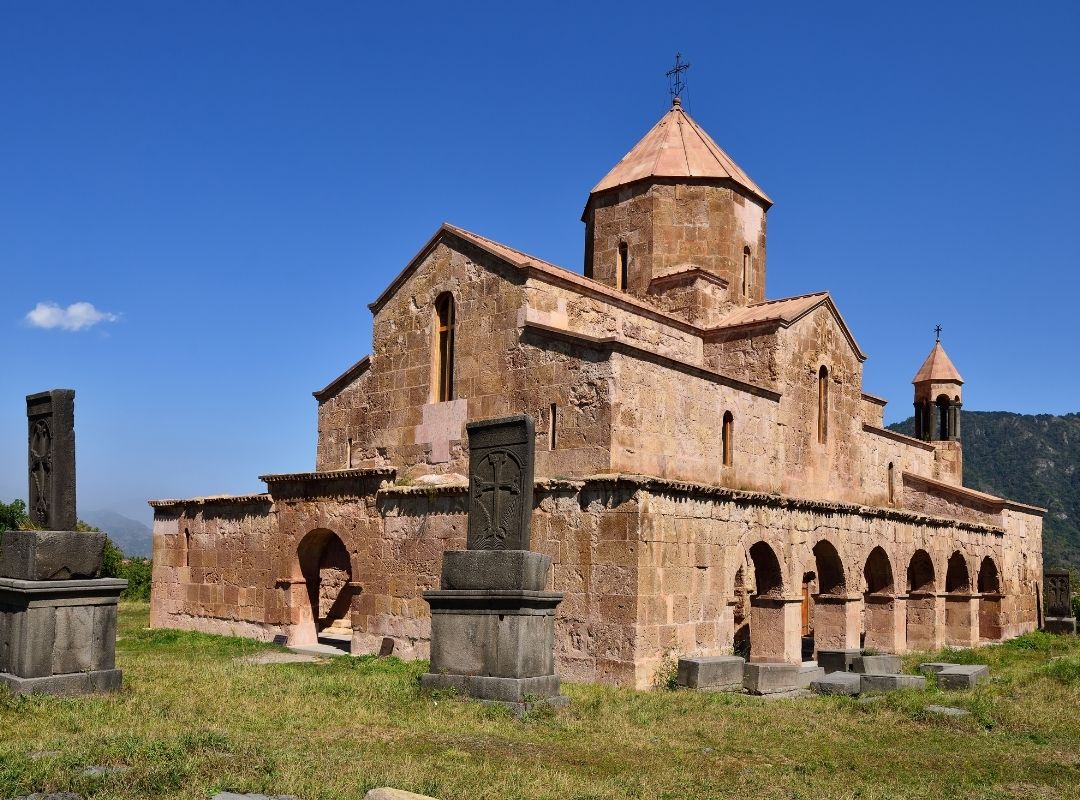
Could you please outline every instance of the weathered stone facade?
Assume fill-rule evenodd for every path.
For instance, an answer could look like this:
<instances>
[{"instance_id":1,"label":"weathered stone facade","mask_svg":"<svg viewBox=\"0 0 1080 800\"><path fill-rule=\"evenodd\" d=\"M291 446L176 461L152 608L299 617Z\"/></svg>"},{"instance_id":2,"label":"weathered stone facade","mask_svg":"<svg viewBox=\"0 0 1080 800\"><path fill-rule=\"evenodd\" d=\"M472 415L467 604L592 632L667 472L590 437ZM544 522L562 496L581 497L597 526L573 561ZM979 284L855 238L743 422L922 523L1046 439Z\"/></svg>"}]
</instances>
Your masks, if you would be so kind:
<instances>
[{"instance_id":1,"label":"weathered stone facade","mask_svg":"<svg viewBox=\"0 0 1080 800\"><path fill-rule=\"evenodd\" d=\"M863 354L827 293L765 302L765 217L770 201L677 106L661 122L699 132L682 159L656 159L635 149L598 186L586 207L588 279L454 226L444 225L374 303L373 351L319 393L316 472L266 477L266 495L156 501L152 624L312 642L325 627L348 619L354 652L375 652L386 636L404 657L426 657L431 620L421 592L438 587L442 552L466 545L466 422L528 412L536 421L536 472L532 548L553 557L550 589L566 594L555 621L558 670L565 678L645 686L666 657L749 651L753 660L800 661L805 648L871 646L894 652L1012 636L1037 627L1042 510L963 489L959 440L912 439L882 428L885 401L862 391ZM639 148L673 146L658 125Z\"/></svg>"}]
</instances>

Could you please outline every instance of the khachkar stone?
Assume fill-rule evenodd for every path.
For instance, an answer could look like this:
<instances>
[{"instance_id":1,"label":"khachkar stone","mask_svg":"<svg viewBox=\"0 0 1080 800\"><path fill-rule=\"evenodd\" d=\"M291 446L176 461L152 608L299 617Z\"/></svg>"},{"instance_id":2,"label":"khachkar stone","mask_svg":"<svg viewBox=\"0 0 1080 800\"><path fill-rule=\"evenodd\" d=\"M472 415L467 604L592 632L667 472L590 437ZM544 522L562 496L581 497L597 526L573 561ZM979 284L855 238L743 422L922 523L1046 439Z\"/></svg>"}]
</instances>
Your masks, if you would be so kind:
<instances>
[{"instance_id":1,"label":"khachkar stone","mask_svg":"<svg viewBox=\"0 0 1080 800\"><path fill-rule=\"evenodd\" d=\"M28 446L29 516L36 527L45 530L75 530L77 522L75 496L74 390L58 389L27 396Z\"/></svg>"},{"instance_id":2,"label":"khachkar stone","mask_svg":"<svg viewBox=\"0 0 1080 800\"><path fill-rule=\"evenodd\" d=\"M0 531L0 683L15 693L79 694L120 689L122 675L115 667L116 614L118 598L128 582L100 577L106 534L76 531L74 424L74 391L56 390L27 396L29 491L31 522L45 530Z\"/></svg>"},{"instance_id":3,"label":"khachkar stone","mask_svg":"<svg viewBox=\"0 0 1080 800\"><path fill-rule=\"evenodd\" d=\"M532 418L524 415L467 424L470 456L467 550L444 552L440 590L423 593L431 609L431 640L430 671L421 678L423 687L453 689L483 701L501 703L521 712L537 701L563 706L569 700L559 694L560 681L554 670L554 614L564 595L545 590L552 563L549 555L528 551L534 475L534 424Z\"/></svg>"},{"instance_id":4,"label":"khachkar stone","mask_svg":"<svg viewBox=\"0 0 1080 800\"><path fill-rule=\"evenodd\" d=\"M1070 573L1066 570L1047 570L1044 579L1046 606L1046 613L1044 623L1044 629L1049 632L1073 634L1077 633L1077 620L1073 613L1070 580Z\"/></svg>"}]
</instances>

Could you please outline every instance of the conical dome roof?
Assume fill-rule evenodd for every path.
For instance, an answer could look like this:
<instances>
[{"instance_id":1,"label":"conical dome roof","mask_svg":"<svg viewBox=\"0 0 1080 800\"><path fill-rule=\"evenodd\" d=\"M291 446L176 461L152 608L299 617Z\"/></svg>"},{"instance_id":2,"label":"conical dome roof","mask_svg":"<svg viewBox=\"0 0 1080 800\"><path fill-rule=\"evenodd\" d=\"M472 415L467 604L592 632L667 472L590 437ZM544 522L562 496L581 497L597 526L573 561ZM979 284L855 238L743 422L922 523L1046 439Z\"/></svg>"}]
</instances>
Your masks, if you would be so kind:
<instances>
[{"instance_id":1,"label":"conical dome roof","mask_svg":"<svg viewBox=\"0 0 1080 800\"><path fill-rule=\"evenodd\" d=\"M672 107L659 121L592 190L592 194L652 177L683 178L707 178L731 180L762 200L769 207L773 202L749 177L683 109L679 98L675 98Z\"/></svg>"},{"instance_id":2,"label":"conical dome roof","mask_svg":"<svg viewBox=\"0 0 1080 800\"><path fill-rule=\"evenodd\" d=\"M963 385L963 380L938 340L911 383L916 384L926 382L954 382Z\"/></svg>"}]
</instances>

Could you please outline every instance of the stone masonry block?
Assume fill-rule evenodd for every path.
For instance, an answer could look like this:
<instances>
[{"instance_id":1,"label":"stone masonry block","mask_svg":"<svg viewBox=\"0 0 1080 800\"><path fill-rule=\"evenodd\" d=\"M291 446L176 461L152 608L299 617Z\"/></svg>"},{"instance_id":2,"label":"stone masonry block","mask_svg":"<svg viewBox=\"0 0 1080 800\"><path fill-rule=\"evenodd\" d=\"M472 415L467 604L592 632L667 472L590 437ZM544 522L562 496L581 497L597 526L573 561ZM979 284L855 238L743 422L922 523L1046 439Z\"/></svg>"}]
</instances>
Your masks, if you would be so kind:
<instances>
[{"instance_id":1,"label":"stone masonry block","mask_svg":"<svg viewBox=\"0 0 1080 800\"><path fill-rule=\"evenodd\" d=\"M59 531L0 531L0 578L9 578L21 580L64 580L97 577L101 570L106 534L97 532Z\"/></svg>"},{"instance_id":2,"label":"stone masonry block","mask_svg":"<svg viewBox=\"0 0 1080 800\"><path fill-rule=\"evenodd\" d=\"M768 694L788 691L798 688L798 681L800 665L785 663L751 663L746 664L744 670L743 685L746 690L753 694Z\"/></svg>"},{"instance_id":3,"label":"stone masonry block","mask_svg":"<svg viewBox=\"0 0 1080 800\"><path fill-rule=\"evenodd\" d=\"M925 688L925 678L920 676L897 674L861 674L861 692L891 691L906 688L913 688L920 689Z\"/></svg>"},{"instance_id":4,"label":"stone masonry block","mask_svg":"<svg viewBox=\"0 0 1080 800\"><path fill-rule=\"evenodd\" d=\"M862 676L854 673L840 671L836 671L821 676L812 681L809 685L810 690L819 694L837 694L854 696L861 692Z\"/></svg>"},{"instance_id":5,"label":"stone masonry block","mask_svg":"<svg viewBox=\"0 0 1080 800\"><path fill-rule=\"evenodd\" d=\"M892 655L863 655L852 659L852 672L863 674L896 674L902 671L902 658Z\"/></svg>"},{"instance_id":6,"label":"stone masonry block","mask_svg":"<svg viewBox=\"0 0 1080 800\"><path fill-rule=\"evenodd\" d=\"M550 556L537 552L518 550L457 550L444 552L442 569L441 588L449 590L512 590L545 591L552 560Z\"/></svg>"},{"instance_id":7,"label":"stone masonry block","mask_svg":"<svg viewBox=\"0 0 1080 800\"><path fill-rule=\"evenodd\" d=\"M826 674L823 668L819 667L814 661L804 662L798 672L798 684L799 688L808 688L815 681L826 676Z\"/></svg>"},{"instance_id":8,"label":"stone masonry block","mask_svg":"<svg viewBox=\"0 0 1080 800\"><path fill-rule=\"evenodd\" d=\"M920 664L919 670L925 674L932 674L936 675L938 686L944 689L956 690L973 688L979 683L989 679L989 667L985 665L963 665L935 662Z\"/></svg>"},{"instance_id":9,"label":"stone masonry block","mask_svg":"<svg viewBox=\"0 0 1080 800\"><path fill-rule=\"evenodd\" d=\"M817 661L827 674L835 672L848 672L852 671L854 660L862 655L862 649L855 648L851 649L817 650Z\"/></svg>"},{"instance_id":10,"label":"stone masonry block","mask_svg":"<svg viewBox=\"0 0 1080 800\"><path fill-rule=\"evenodd\" d=\"M678 665L678 685L693 689L738 690L743 689L743 676L745 660L737 656L719 656L703 657L679 658Z\"/></svg>"}]
</instances>

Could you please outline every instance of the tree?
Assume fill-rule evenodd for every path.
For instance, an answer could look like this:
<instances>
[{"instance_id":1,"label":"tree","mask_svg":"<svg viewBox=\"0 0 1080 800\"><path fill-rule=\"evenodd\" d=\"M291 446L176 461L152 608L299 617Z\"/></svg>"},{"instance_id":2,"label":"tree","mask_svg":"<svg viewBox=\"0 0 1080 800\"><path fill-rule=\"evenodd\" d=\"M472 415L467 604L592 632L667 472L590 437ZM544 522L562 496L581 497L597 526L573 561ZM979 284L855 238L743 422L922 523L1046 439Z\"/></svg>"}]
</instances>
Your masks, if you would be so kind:
<instances>
[{"instance_id":1,"label":"tree","mask_svg":"<svg viewBox=\"0 0 1080 800\"><path fill-rule=\"evenodd\" d=\"M26 506L24 500L17 499L8 504L0 503L0 533L7 530L15 530L24 529L29 526L30 520L26 512Z\"/></svg>"}]
</instances>

